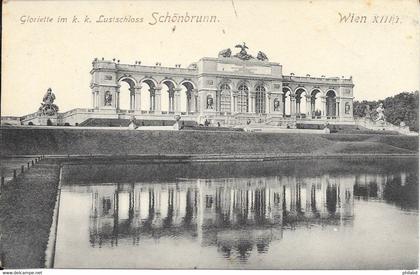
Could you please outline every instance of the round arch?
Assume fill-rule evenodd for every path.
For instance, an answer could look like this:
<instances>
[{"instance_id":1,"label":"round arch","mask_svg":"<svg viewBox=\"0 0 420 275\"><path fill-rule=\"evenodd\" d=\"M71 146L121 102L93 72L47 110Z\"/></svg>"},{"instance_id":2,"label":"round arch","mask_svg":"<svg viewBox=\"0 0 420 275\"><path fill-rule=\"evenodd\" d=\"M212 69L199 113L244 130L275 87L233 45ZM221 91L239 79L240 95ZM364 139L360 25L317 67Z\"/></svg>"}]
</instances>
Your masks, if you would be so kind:
<instances>
[{"instance_id":1,"label":"round arch","mask_svg":"<svg viewBox=\"0 0 420 275\"><path fill-rule=\"evenodd\" d=\"M329 89L326 93L326 115L329 116L336 116L337 112L336 99L336 91L332 89Z\"/></svg>"},{"instance_id":2,"label":"round arch","mask_svg":"<svg viewBox=\"0 0 420 275\"><path fill-rule=\"evenodd\" d=\"M129 76L122 76L118 79L119 91L116 95L116 105L115 105L118 109L133 110L135 109L135 92L134 88L137 86L137 82L133 77Z\"/></svg>"},{"instance_id":3,"label":"round arch","mask_svg":"<svg viewBox=\"0 0 420 275\"><path fill-rule=\"evenodd\" d=\"M196 87L194 82L190 80L182 80L179 85L180 91L179 99L180 109L181 112L187 112L187 113L196 111L197 102L197 98L193 91Z\"/></svg>"},{"instance_id":4,"label":"round arch","mask_svg":"<svg viewBox=\"0 0 420 275\"><path fill-rule=\"evenodd\" d=\"M145 83L151 87L156 88L158 85L158 83L154 78L150 77L145 77L139 80L140 86L143 83Z\"/></svg>"},{"instance_id":5,"label":"round arch","mask_svg":"<svg viewBox=\"0 0 420 275\"><path fill-rule=\"evenodd\" d=\"M236 89L239 90L239 87L244 86L246 86L248 89L248 91L251 86L249 82L250 81L245 80L242 80L238 81L238 82L236 86Z\"/></svg>"},{"instance_id":6,"label":"round arch","mask_svg":"<svg viewBox=\"0 0 420 275\"><path fill-rule=\"evenodd\" d=\"M172 79L168 78L164 78L166 79L161 80L159 84L162 89L161 90L161 102L160 100L161 106L161 110L164 112L173 113L175 110L175 89L177 86L176 82Z\"/></svg>"},{"instance_id":7,"label":"round arch","mask_svg":"<svg viewBox=\"0 0 420 275\"><path fill-rule=\"evenodd\" d=\"M306 97L308 94L307 90L303 87L297 87L294 92L296 101L296 114L300 115L301 114L306 114L307 112L307 104Z\"/></svg>"},{"instance_id":8,"label":"round arch","mask_svg":"<svg viewBox=\"0 0 420 275\"><path fill-rule=\"evenodd\" d=\"M122 76L118 79L118 83L124 82L123 81L127 83L132 87L133 87L137 86L137 83L136 79L130 76Z\"/></svg>"},{"instance_id":9,"label":"round arch","mask_svg":"<svg viewBox=\"0 0 420 275\"><path fill-rule=\"evenodd\" d=\"M232 90L234 86L232 82L228 80L222 80L224 81L220 81L217 87L220 91L222 88L222 86L226 85L228 86L230 90Z\"/></svg>"},{"instance_id":10,"label":"round arch","mask_svg":"<svg viewBox=\"0 0 420 275\"><path fill-rule=\"evenodd\" d=\"M253 86L254 90L258 89L256 88L260 86L264 87L265 91L269 91L269 87L267 83L262 81L257 81L254 86L254 88Z\"/></svg>"},{"instance_id":11,"label":"round arch","mask_svg":"<svg viewBox=\"0 0 420 275\"><path fill-rule=\"evenodd\" d=\"M174 85L172 86L177 87L178 85L176 81L174 79L170 78L166 78L162 79L159 83L159 85L164 85L162 84L168 85L165 83L170 83L168 82L172 83L169 85Z\"/></svg>"},{"instance_id":12,"label":"round arch","mask_svg":"<svg viewBox=\"0 0 420 275\"><path fill-rule=\"evenodd\" d=\"M300 94L304 92L307 93L307 92L306 88L302 87L298 87L294 90L294 94L296 95Z\"/></svg>"},{"instance_id":13,"label":"round arch","mask_svg":"<svg viewBox=\"0 0 420 275\"><path fill-rule=\"evenodd\" d=\"M321 98L323 94L322 90L318 88L313 88L315 89L312 89L310 94L311 96L311 107L310 112L313 117L322 115L323 106L322 105L322 100Z\"/></svg>"},{"instance_id":14,"label":"round arch","mask_svg":"<svg viewBox=\"0 0 420 275\"><path fill-rule=\"evenodd\" d=\"M154 79L150 77L143 77L139 82L141 85L141 93L143 97L143 99L141 102L141 106L142 110L146 110L153 111L156 109L155 96L155 89L157 86L157 81ZM146 100L148 96L149 100Z\"/></svg>"},{"instance_id":15,"label":"round arch","mask_svg":"<svg viewBox=\"0 0 420 275\"><path fill-rule=\"evenodd\" d=\"M337 92L333 89L328 89L325 94L326 97L330 95L331 96L337 97Z\"/></svg>"},{"instance_id":16,"label":"round arch","mask_svg":"<svg viewBox=\"0 0 420 275\"><path fill-rule=\"evenodd\" d=\"M188 86L192 88L190 89L196 89L197 86L196 85L194 82L194 81L187 79L185 79L179 82L179 86L183 86L187 87Z\"/></svg>"}]
</instances>

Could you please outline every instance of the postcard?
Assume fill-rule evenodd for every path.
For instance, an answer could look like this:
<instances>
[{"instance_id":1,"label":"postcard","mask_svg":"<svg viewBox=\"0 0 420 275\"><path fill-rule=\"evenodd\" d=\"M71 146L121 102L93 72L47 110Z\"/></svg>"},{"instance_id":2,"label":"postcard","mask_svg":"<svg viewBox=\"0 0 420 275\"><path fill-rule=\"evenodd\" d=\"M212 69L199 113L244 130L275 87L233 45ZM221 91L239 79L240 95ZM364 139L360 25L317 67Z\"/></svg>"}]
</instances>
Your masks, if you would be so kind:
<instances>
[{"instance_id":1,"label":"postcard","mask_svg":"<svg viewBox=\"0 0 420 275\"><path fill-rule=\"evenodd\" d=\"M93 1L27 1L9 0L2 3L1 117L0 266L6 272L27 270L104 269L351 270L393 270L400 274L416 274L419 266L419 221L418 104L420 76L420 11L418 1L368 0L346 1L313 0L303 1Z\"/></svg>"}]
</instances>

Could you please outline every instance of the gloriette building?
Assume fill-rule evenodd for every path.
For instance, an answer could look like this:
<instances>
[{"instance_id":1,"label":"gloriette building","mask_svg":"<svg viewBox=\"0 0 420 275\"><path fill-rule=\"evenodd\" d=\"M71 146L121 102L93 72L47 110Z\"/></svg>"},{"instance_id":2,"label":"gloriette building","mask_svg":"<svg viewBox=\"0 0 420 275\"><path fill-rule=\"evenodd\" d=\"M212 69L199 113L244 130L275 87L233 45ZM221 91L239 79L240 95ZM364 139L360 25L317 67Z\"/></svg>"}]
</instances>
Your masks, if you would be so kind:
<instances>
[{"instance_id":1,"label":"gloriette building","mask_svg":"<svg viewBox=\"0 0 420 275\"><path fill-rule=\"evenodd\" d=\"M231 49L222 50L216 58L205 57L185 68L178 65L174 67L165 67L158 63L153 66L146 66L137 61L133 64L123 64L116 60L94 59L91 72L92 77L90 85L92 101L91 109L75 109L57 115L57 124L77 125L90 118L105 119L130 119L134 117L138 120L174 120L174 115L181 115L181 120L202 123L206 120L214 125L229 126L259 123L272 126L295 127L297 123L312 124L354 124L352 105L354 84L351 77L322 77L283 75L282 64L269 61L266 55L259 51L256 58L247 52L248 47L243 43L234 47L239 49L235 55ZM37 124L36 113L22 118L23 124ZM120 97L129 95L130 101L128 110L121 108ZM130 87L123 95L121 89L124 82Z\"/></svg>"}]
</instances>

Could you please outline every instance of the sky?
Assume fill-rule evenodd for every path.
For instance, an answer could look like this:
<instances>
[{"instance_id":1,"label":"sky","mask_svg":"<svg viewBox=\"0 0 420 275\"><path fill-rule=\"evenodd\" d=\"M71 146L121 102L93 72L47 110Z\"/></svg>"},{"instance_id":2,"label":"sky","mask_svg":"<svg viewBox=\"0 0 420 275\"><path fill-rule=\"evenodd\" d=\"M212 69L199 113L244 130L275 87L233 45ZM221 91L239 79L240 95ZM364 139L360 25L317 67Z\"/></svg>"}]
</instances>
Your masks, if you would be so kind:
<instances>
[{"instance_id":1,"label":"sky","mask_svg":"<svg viewBox=\"0 0 420 275\"><path fill-rule=\"evenodd\" d=\"M56 96L56 103L62 111L78 108L91 108L90 72L94 57L117 58L123 63L131 64L140 59L144 65L153 65L160 61L164 67L179 64L185 67L203 57L216 57L220 50L234 47L237 43L245 42L254 56L259 51L265 52L271 61L282 63L284 75L338 76L353 77L355 99L382 99L400 92L418 90L420 85L420 51L419 4L415 1L404 0L400 1L383 0L343 1L322 0L300 1L147 1L74 1L70 2L56 1L23 1L9 0L3 7L1 115L24 115L37 110L48 87L52 88ZM165 15L172 14L217 16L217 23L154 23L153 14ZM127 16L144 19L139 23L97 23L96 21L102 14L105 18ZM340 23L340 13L346 16L350 14L366 16L367 23ZM374 16L398 16L398 23L373 23ZM42 18L46 16L52 17L53 22L22 23L25 18ZM57 23L57 17L68 18L67 23ZM77 16L79 23L72 23L73 16ZM92 23L82 22L87 15Z\"/></svg>"}]
</instances>

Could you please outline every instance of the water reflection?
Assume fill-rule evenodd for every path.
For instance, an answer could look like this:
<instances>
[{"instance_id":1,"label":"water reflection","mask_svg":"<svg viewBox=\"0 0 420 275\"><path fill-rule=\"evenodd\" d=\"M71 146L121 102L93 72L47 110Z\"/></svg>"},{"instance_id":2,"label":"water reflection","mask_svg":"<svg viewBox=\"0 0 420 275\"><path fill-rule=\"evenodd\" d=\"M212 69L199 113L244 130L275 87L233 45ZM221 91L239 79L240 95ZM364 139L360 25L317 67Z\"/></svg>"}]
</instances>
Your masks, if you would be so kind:
<instances>
[{"instance_id":1,"label":"water reflection","mask_svg":"<svg viewBox=\"0 0 420 275\"><path fill-rule=\"evenodd\" d=\"M357 175L355 179L354 190L354 195L357 199L370 200L383 200L398 205L403 209L418 209L418 173L410 173L404 171L399 173L382 175L380 174L367 174Z\"/></svg>"},{"instance_id":2,"label":"water reflection","mask_svg":"<svg viewBox=\"0 0 420 275\"><path fill-rule=\"evenodd\" d=\"M354 222L358 215L355 206L358 201L386 202L399 206L395 208L418 210L418 173L404 171L397 173L360 173L340 175L327 173L312 177L295 176L291 175L281 176L237 178L181 179L162 183L118 183L86 185L72 184L62 186L62 200L71 201L75 194L89 195L84 199L89 205L88 215L77 216L63 206L60 210L57 252L56 266L67 266L67 259L60 258L60 247L70 248L60 244L60 233L65 231L66 220L82 224L88 222L88 237L86 241L93 251L122 247L136 247L140 250L132 250L133 254L140 253L141 249L158 250L159 242L165 243L165 249L174 249L178 245L198 244L191 252L202 253L187 266L220 267L225 265L214 263L215 259L211 251L217 251L218 255L229 263L245 264L256 255L267 255L268 266L261 258L254 267L280 267L268 259L279 254L279 242L283 242L286 249L291 248L286 245L285 238L294 238L290 233L301 229L318 231L324 228L331 228L344 234L347 228L353 231ZM117 265L121 267L151 267L150 262L137 265L130 262ZM174 260L182 255L171 255L172 267L181 260ZM321 243L331 238L322 239L322 230L319 236ZM363 232L372 232L377 229L370 228ZM99 267L110 266L103 262ZM96 263L101 257L93 257ZM150 244L151 239L158 243ZM165 266L164 262L156 266ZM349 235L343 235L344 239Z\"/></svg>"},{"instance_id":3,"label":"water reflection","mask_svg":"<svg viewBox=\"0 0 420 275\"><path fill-rule=\"evenodd\" d=\"M237 178L223 179L200 179L175 183L155 184L124 184L84 186L71 186L72 191L91 193L91 200L89 240L92 247L117 246L120 239L130 239L133 245L140 245L140 238L159 238L165 236L177 236L181 234L185 238L197 238L202 246L216 246L219 252L229 258L233 252L239 255L238 259L245 260L253 250L263 254L267 251L272 240L282 238L282 225L293 229L301 224L308 226L316 224L326 225L330 224L341 225L350 224L353 216L353 185L356 178L349 177L333 178L326 176L317 178L278 177L246 179Z\"/></svg>"}]
</instances>

